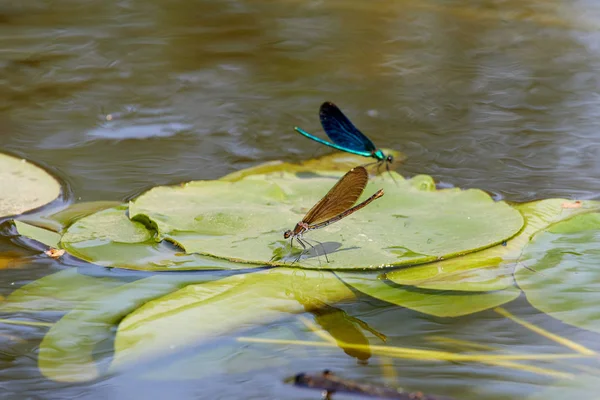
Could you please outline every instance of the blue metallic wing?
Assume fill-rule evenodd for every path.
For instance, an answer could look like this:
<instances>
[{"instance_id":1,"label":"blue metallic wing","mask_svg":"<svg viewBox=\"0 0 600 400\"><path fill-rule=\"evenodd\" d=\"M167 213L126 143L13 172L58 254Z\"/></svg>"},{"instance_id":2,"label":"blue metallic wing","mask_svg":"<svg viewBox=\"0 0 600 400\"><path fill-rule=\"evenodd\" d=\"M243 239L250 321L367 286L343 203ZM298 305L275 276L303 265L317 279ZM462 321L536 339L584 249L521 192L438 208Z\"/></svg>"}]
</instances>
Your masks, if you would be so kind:
<instances>
[{"instance_id":1,"label":"blue metallic wing","mask_svg":"<svg viewBox=\"0 0 600 400\"><path fill-rule=\"evenodd\" d=\"M359 151L353 150L349 148L341 146L337 144L329 142L313 135L309 133L298 127L294 127L295 130L306 137L320 143L336 149L358 155L367 157L371 157L373 153L366 151Z\"/></svg>"},{"instance_id":2,"label":"blue metallic wing","mask_svg":"<svg viewBox=\"0 0 600 400\"><path fill-rule=\"evenodd\" d=\"M320 118L323 129L332 141L337 145L342 147L341 150L360 154L357 152L365 152L371 155L376 149L372 141L356 128L352 123L341 111L336 105L330 102L324 102L320 108Z\"/></svg>"}]
</instances>

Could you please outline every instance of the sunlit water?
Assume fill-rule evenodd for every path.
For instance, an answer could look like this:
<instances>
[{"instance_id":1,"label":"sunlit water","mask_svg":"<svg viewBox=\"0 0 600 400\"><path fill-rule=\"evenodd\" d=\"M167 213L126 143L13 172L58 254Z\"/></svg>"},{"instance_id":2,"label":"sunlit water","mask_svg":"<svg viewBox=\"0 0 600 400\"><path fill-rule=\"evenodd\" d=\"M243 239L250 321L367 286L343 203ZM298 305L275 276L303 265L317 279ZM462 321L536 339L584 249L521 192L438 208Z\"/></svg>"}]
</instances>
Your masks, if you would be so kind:
<instances>
[{"instance_id":1,"label":"sunlit water","mask_svg":"<svg viewBox=\"0 0 600 400\"><path fill-rule=\"evenodd\" d=\"M319 133L318 108L325 99L335 102L378 146L402 150L409 159L397 170L408 176L425 173L446 185L481 188L511 202L553 197L596 199L600 198L600 150L596 144L600 129L600 97L597 90L600 65L600 7L590 1L376 2L344 1L78 1L47 2L42 0L0 4L0 150L23 156L46 167L65 182L67 201L125 200L153 186L197 179L214 179L231 172L271 160L297 161L331 152L293 132L294 125ZM257 345L240 346L229 338L190 350L179 358L84 384L59 384L41 378L36 366L36 348L46 328L1 327L0 396L8 398L318 398L318 393L293 388L281 382L286 377L305 370L333 369L344 376L473 399L503 399L525 397L547 384L549 379L497 367L376 359L364 366L342 352ZM437 318L367 300L338 306L388 336L388 345L437 348L422 339L426 335L445 336L523 352L560 352L560 347L490 311L456 319ZM64 267L2 240L0 251L21 251L28 261L23 268L2 271L0 286L4 296L23 284ZM594 342L591 335L536 313L522 297L507 307L558 334L585 343ZM253 334L288 330L307 340L311 334L292 316ZM382 363L395 367L396 380L382 375Z\"/></svg>"}]
</instances>

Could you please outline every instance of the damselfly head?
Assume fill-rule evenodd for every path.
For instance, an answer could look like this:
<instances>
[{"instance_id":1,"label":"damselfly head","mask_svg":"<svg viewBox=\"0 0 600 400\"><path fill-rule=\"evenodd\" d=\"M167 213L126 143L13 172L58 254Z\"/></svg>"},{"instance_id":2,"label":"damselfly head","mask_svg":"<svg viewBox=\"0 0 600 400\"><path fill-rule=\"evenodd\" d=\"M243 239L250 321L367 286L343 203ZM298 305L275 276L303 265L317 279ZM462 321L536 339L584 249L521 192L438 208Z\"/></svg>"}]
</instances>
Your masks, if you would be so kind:
<instances>
[{"instance_id":1,"label":"damselfly head","mask_svg":"<svg viewBox=\"0 0 600 400\"><path fill-rule=\"evenodd\" d=\"M388 155L386 158L386 162L389 163L393 163L394 159L392 155Z\"/></svg>"},{"instance_id":2,"label":"damselfly head","mask_svg":"<svg viewBox=\"0 0 600 400\"><path fill-rule=\"evenodd\" d=\"M293 231L292 230L288 230L284 232L284 238L286 239L292 236L293 235Z\"/></svg>"}]
</instances>

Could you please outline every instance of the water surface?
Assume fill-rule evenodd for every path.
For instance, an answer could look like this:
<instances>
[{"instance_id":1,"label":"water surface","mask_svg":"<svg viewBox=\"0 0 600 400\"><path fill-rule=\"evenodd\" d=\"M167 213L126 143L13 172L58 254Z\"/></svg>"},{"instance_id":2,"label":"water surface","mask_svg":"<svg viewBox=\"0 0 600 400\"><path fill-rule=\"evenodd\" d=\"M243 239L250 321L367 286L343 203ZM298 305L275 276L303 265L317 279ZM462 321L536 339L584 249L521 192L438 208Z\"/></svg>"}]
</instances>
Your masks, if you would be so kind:
<instances>
[{"instance_id":1,"label":"water surface","mask_svg":"<svg viewBox=\"0 0 600 400\"><path fill-rule=\"evenodd\" d=\"M293 132L293 125L321 135L317 107L326 100L335 102L378 146L400 150L409 158L398 169L403 175L429 174L444 185L481 188L506 201L526 201L550 197L593 199L600 198L600 149L596 145L599 131L600 7L591 1L401 1L393 2L331 1L243 1L126 0L45 2L40 0L0 5L0 149L37 162L56 174L67 186L66 192L72 201L125 200L153 186L199 179L214 179L237 170L273 160L299 161L332 151ZM143 376L161 371L162 364L84 384L59 384L43 379L36 368L36 344L44 328L5 329L25 342L4 337L0 388L11 398L316 398L319 394L284 386L282 379L297 372L330 368L349 377L388 384L380 364L391 363L397 372L397 384L416 390L427 389L468 399L509 399L533 393L549 380L500 368L420 362L374 361L365 366L340 351L319 352L249 346L241 350L224 337L222 354L201 346L185 356L198 371L196 379L177 380L177 372L149 383ZM446 336L527 352L560 350L491 311L456 319L435 318L382 303L364 301L338 306L387 334L394 345L427 347L423 334ZM0 290L5 296L21 285L61 268L58 263L33 257L24 268L5 271L0 275ZM536 313L522 297L509 306L556 333L584 342L593 340L588 334ZM269 328L308 334L292 316ZM30 254L1 239L0 251L19 251ZM249 363L260 364L262 368L241 368Z\"/></svg>"}]
</instances>

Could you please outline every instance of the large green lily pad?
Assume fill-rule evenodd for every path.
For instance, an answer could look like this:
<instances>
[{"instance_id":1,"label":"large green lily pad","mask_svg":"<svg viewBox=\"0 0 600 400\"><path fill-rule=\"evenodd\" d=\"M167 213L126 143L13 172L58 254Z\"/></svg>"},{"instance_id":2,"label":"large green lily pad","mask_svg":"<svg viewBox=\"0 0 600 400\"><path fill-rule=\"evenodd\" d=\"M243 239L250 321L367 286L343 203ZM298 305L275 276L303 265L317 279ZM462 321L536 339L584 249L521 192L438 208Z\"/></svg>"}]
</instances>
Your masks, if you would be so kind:
<instances>
[{"instance_id":1,"label":"large green lily pad","mask_svg":"<svg viewBox=\"0 0 600 400\"><path fill-rule=\"evenodd\" d=\"M593 213L600 208L600 203L596 201L583 201L578 203L578 207L572 208L564 208L571 201L564 199L548 199L544 200L513 205L522 215L526 224L520 232L501 246L496 246L463 256L430 264L423 265L392 271L385 274L386 279L399 285L414 286L425 289L442 290L472 291L476 292L501 290L514 285L513 273L524 249L536 233L544 230L562 221L566 221L578 215Z\"/></svg>"},{"instance_id":2,"label":"large green lily pad","mask_svg":"<svg viewBox=\"0 0 600 400\"><path fill-rule=\"evenodd\" d=\"M372 179L368 184L359 202L383 187L385 195L360 211L341 221L318 231L312 231L305 237L326 243L329 263L316 255L323 250L320 245L299 262L300 266L311 268L344 269L363 269L424 263L467 253L498 244L514 235L521 229L523 222L521 214L503 202L494 202L484 191L450 189L436 191L425 185L425 190L414 185L394 172L395 181L385 174ZM188 253L198 253L240 262L269 265L271 258L279 259L272 265L282 265L294 259L296 254L290 254L289 242L283 239L283 232L293 227L303 216L336 182L342 174L335 172L320 171L312 174L292 174L281 172L251 175L234 182L212 181L199 181L173 187L155 187L130 203L129 214L131 218L157 230L158 237L178 244Z\"/></svg>"},{"instance_id":3,"label":"large green lily pad","mask_svg":"<svg viewBox=\"0 0 600 400\"><path fill-rule=\"evenodd\" d=\"M61 189L60 185L55 178L39 167L31 163L24 159L17 158L4 154L0 154L0 217L20 214L42 206L54 200L60 195Z\"/></svg>"},{"instance_id":4,"label":"large green lily pad","mask_svg":"<svg viewBox=\"0 0 600 400\"><path fill-rule=\"evenodd\" d=\"M531 269L523 267L516 272L516 279L531 304L542 311L564 322L600 333L600 267L600 213L591 213L577 216L536 235L524 251L521 259L522 263Z\"/></svg>"},{"instance_id":5,"label":"large green lily pad","mask_svg":"<svg viewBox=\"0 0 600 400\"><path fill-rule=\"evenodd\" d=\"M175 246L153 240L154 232L148 231L142 224L127 219L127 206L121 205L116 207L105 209L82 218L73 223L65 235L17 220L13 222L19 234L27 238L32 239L53 248L65 249L72 255L86 261L106 267L150 271L201 270L218 270L247 268L248 265L196 254L186 254ZM57 214L61 219L52 217L52 221L57 221L54 225L59 228L65 225L61 220L65 216L70 220L72 215L88 215L87 208L103 207L109 204L97 204L75 205Z\"/></svg>"},{"instance_id":6,"label":"large green lily pad","mask_svg":"<svg viewBox=\"0 0 600 400\"><path fill-rule=\"evenodd\" d=\"M137 270L158 271L189 270L211 270L247 268L247 265L232 262L198 254L186 254L174 246L158 242L154 238L154 233L138 222L132 221L127 217L127 206L121 206L101 211L82 218L71 225L62 237L60 246L76 257L103 266Z\"/></svg>"}]
</instances>

